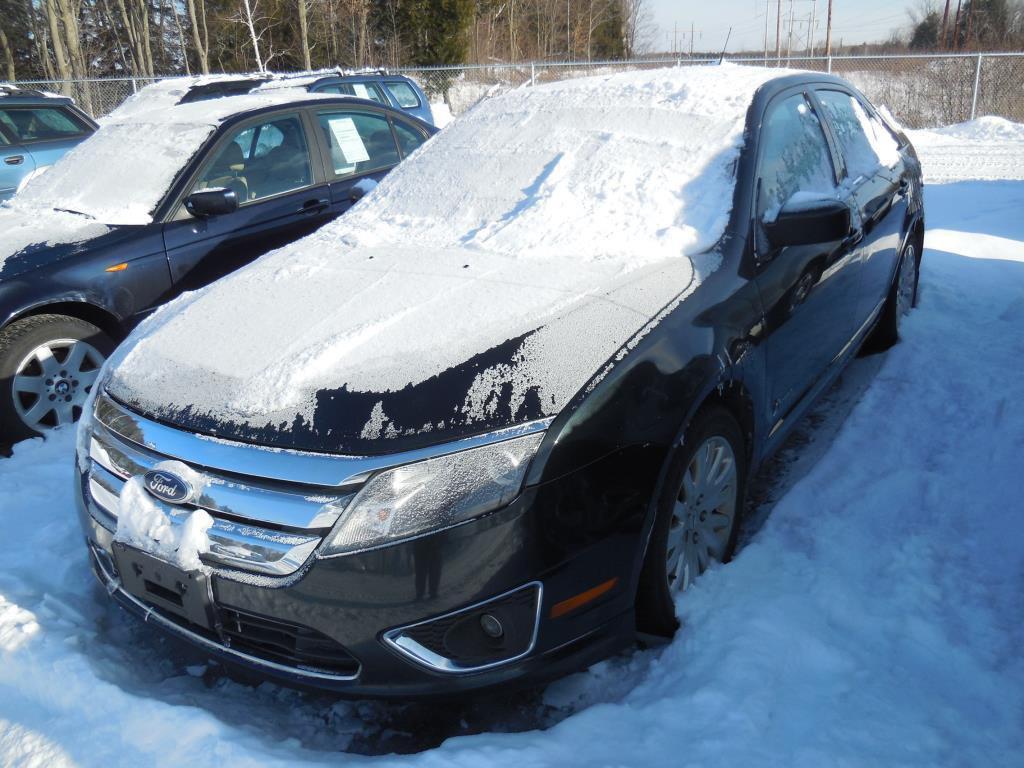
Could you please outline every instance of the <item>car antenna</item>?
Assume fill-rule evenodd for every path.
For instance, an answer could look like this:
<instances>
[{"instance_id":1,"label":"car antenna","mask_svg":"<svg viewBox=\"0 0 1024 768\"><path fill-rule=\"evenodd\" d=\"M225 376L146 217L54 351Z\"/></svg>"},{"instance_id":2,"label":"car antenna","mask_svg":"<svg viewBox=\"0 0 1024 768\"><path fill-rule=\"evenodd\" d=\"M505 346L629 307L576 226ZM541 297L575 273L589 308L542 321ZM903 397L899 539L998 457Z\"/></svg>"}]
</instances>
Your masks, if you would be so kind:
<instances>
[{"instance_id":1,"label":"car antenna","mask_svg":"<svg viewBox=\"0 0 1024 768\"><path fill-rule=\"evenodd\" d=\"M725 43L723 47L719 61L720 65L724 63L724 58L731 34L732 27L730 25L727 35Z\"/></svg>"}]
</instances>

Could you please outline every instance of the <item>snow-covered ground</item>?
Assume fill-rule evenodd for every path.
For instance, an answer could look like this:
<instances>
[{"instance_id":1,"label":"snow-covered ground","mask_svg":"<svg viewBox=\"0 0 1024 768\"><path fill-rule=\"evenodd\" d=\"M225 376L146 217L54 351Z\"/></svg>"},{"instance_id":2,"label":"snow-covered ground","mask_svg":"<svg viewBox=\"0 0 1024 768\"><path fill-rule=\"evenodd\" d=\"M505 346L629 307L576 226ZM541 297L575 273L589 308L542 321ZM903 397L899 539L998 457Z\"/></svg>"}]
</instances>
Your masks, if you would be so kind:
<instances>
[{"instance_id":1,"label":"snow-covered ground","mask_svg":"<svg viewBox=\"0 0 1024 768\"><path fill-rule=\"evenodd\" d=\"M296 765L308 763L559 766L573 765L1020 766L1024 747L1024 386L1024 128L982 121L939 132L914 134L926 168L928 230L919 307L906 322L904 341L883 355L858 360L783 453L758 480L744 547L732 563L706 574L678 603L684 627L668 647L623 655L532 695L498 696L452 708L354 702L231 681L197 655L119 613L94 587L70 500L73 435L20 444L0 469L0 764L9 765ZM412 749L420 754L374 758L356 755Z\"/></svg>"}]
</instances>

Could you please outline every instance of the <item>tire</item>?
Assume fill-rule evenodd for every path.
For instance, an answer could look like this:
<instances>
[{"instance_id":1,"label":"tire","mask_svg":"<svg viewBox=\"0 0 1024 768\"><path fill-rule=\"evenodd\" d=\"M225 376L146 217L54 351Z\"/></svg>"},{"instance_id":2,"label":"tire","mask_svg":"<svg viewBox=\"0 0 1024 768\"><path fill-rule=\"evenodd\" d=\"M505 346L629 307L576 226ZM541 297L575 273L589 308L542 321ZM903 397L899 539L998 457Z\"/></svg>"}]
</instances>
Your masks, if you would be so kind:
<instances>
[{"instance_id":1,"label":"tire","mask_svg":"<svg viewBox=\"0 0 1024 768\"><path fill-rule=\"evenodd\" d=\"M675 592L685 588L714 561L728 562L735 549L745 494L748 467L741 427L726 409L716 406L700 411L687 429L683 440L673 452L658 501L655 521L641 573L637 597L637 625L639 632L670 637L678 627L674 603ZM731 461L731 470L722 474L723 468L715 470L723 482L706 486L700 475L700 466L716 468L715 460ZM715 497L722 503L709 506L704 494L717 489L722 492Z\"/></svg>"},{"instance_id":2,"label":"tire","mask_svg":"<svg viewBox=\"0 0 1024 768\"><path fill-rule=\"evenodd\" d=\"M919 259L916 242L912 239L904 248L885 304L879 318L878 324L865 345L868 351L881 351L889 348L896 344L900 337L900 324L902 319L917 303L919 276Z\"/></svg>"},{"instance_id":3,"label":"tire","mask_svg":"<svg viewBox=\"0 0 1024 768\"><path fill-rule=\"evenodd\" d=\"M111 338L96 326L77 318L62 315L44 314L18 320L0 331L0 443L12 443L25 438L36 436L77 421L102 365L115 346Z\"/></svg>"}]
</instances>

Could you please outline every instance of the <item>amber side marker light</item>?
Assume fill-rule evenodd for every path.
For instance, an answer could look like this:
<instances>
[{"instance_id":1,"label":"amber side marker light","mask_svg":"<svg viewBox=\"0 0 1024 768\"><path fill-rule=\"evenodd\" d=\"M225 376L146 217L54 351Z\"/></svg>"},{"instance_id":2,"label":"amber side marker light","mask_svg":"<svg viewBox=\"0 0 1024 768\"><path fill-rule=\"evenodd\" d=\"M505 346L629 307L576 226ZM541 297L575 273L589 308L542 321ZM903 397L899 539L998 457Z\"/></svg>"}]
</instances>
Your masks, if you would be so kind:
<instances>
[{"instance_id":1,"label":"amber side marker light","mask_svg":"<svg viewBox=\"0 0 1024 768\"><path fill-rule=\"evenodd\" d=\"M553 605L550 612L550 616L552 619L560 617L594 600L608 592L616 586L619 577L615 577L594 587L567 599Z\"/></svg>"},{"instance_id":2,"label":"amber side marker light","mask_svg":"<svg viewBox=\"0 0 1024 768\"><path fill-rule=\"evenodd\" d=\"M112 273L124 271L128 268L128 262L124 262L106 268L104 272Z\"/></svg>"}]
</instances>

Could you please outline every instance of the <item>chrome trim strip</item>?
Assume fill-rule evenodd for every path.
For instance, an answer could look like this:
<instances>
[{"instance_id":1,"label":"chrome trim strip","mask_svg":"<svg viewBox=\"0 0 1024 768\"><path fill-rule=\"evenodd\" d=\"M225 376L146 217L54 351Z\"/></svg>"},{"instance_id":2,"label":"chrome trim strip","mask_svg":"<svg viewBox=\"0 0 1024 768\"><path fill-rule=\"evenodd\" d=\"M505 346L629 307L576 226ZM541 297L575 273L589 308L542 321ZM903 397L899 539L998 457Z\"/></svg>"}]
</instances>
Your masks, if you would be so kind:
<instances>
[{"instance_id":1,"label":"chrome trim strip","mask_svg":"<svg viewBox=\"0 0 1024 768\"><path fill-rule=\"evenodd\" d=\"M535 648L538 636L540 619L543 602L543 584L539 581L533 581L483 601L443 614L386 631L382 636L384 642L398 653L420 665L441 673L457 675L474 673L494 668L512 663L528 656ZM469 667L460 666L451 660L432 651L403 633L410 629L461 614L470 612L524 590L533 588L537 591L534 626L532 637L526 650L514 656L495 662Z\"/></svg>"},{"instance_id":2,"label":"chrome trim strip","mask_svg":"<svg viewBox=\"0 0 1024 768\"><path fill-rule=\"evenodd\" d=\"M221 513L260 523L268 523L294 529L330 529L350 502L353 494L330 492L317 494L315 489L289 489L227 478L197 469L207 482L200 497L192 503L214 514ZM89 447L90 458L109 472L124 480L152 469L164 456L142 448L118 435L103 425L94 422ZM186 464L191 462L189 457L183 457Z\"/></svg>"},{"instance_id":3,"label":"chrome trim strip","mask_svg":"<svg viewBox=\"0 0 1024 768\"><path fill-rule=\"evenodd\" d=\"M332 681L352 681L357 679L361 673L361 663L356 659L359 669L353 675L340 675L298 667L292 667L257 657L211 640L167 619L140 600L123 589L119 579L107 571L102 558L94 552L93 558L97 565L97 577L106 591L111 595L117 593L144 613L144 621L156 623L164 629L208 650L229 655L258 667L293 676ZM95 549L95 545L90 542L90 548Z\"/></svg>"},{"instance_id":4,"label":"chrome trim strip","mask_svg":"<svg viewBox=\"0 0 1024 768\"><path fill-rule=\"evenodd\" d=\"M309 557L321 542L321 535L287 534L253 525L243 524L214 517L214 524L208 531L209 551L201 557L212 564L275 576L283 576L295 572ZM117 525L116 512L124 483L121 479L94 463L87 473L90 515L107 530L116 533ZM154 500L161 507L172 525L180 525L195 508L187 506L173 507Z\"/></svg>"},{"instance_id":5,"label":"chrome trim strip","mask_svg":"<svg viewBox=\"0 0 1024 768\"><path fill-rule=\"evenodd\" d=\"M378 456L349 456L297 451L229 441L195 434L165 425L138 415L124 407L105 394L97 398L95 414L97 420L124 440L164 455L183 460L190 464L236 474L277 481L334 488L343 488L361 484L374 472L447 454L454 453L546 430L554 418L550 417L426 448Z\"/></svg>"}]
</instances>

